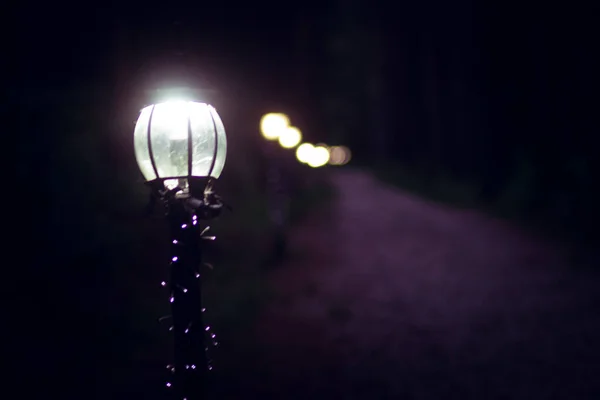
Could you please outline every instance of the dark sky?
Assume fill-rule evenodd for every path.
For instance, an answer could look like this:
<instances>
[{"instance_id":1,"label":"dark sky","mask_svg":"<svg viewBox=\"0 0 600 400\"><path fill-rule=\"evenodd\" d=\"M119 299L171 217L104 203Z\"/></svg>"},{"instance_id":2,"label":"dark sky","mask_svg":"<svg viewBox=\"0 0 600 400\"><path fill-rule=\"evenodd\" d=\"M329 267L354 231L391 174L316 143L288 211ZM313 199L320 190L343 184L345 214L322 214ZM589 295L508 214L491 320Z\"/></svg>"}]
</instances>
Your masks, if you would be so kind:
<instances>
[{"instance_id":1,"label":"dark sky","mask_svg":"<svg viewBox=\"0 0 600 400\"><path fill-rule=\"evenodd\" d=\"M177 6L162 2L123 2L119 4L92 4L83 2L60 6L53 3L37 4L31 8L22 3L15 11L14 28L11 41L17 52L16 62L12 66L26 81L61 85L69 81L104 75L116 63L124 61L114 59L117 37L126 48L137 52L134 57L150 57L175 51L181 49L194 52L212 67L228 64L245 63L245 67L252 69L258 62L267 66L271 63L281 63L290 50L291 41L294 36L297 16L303 11L297 7L292 9L288 3L269 1L256 3L220 2L208 2L200 1ZM325 1L318 6L322 14L326 5ZM305 4L305 8L316 17L315 11ZM269 57L269 62L265 63L265 57Z\"/></svg>"},{"instance_id":2,"label":"dark sky","mask_svg":"<svg viewBox=\"0 0 600 400\"><path fill-rule=\"evenodd\" d=\"M375 2L340 0L289 2L271 0L256 2L222 1L168 2L52 3L17 3L9 13L9 33L6 37L15 57L10 57L5 75L9 88L84 87L92 83L110 85L121 79L138 86L146 85L144 74L152 71L159 75L169 75L168 64L190 64L203 79L202 83L233 95L241 90L272 99L293 98L305 86L299 76L302 70L311 71L306 78L314 88L336 77L333 62L325 53L333 32L359 32L366 26L380 30L386 61L385 83L398 93L407 90L402 81L407 74L426 76L421 51L439 52L438 74L461 75L472 81L473 90L493 94L494 101L510 108L526 107L533 110L549 98L548 93L555 97L555 107L587 106L588 102L566 102L567 97L578 98L591 87L592 72L597 64L593 10L575 4L565 7L507 2L489 4L467 1ZM408 85L420 85L415 78L408 78ZM312 101L321 95L311 88Z\"/></svg>"}]
</instances>

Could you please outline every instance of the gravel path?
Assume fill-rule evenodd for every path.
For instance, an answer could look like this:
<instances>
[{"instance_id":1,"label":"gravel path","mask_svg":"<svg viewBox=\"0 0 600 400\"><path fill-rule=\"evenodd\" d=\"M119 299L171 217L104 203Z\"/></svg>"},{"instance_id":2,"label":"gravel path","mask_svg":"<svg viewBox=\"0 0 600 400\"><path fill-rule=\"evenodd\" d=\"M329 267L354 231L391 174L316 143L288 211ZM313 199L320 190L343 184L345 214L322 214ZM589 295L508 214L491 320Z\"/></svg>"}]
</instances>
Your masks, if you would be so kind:
<instances>
[{"instance_id":1,"label":"gravel path","mask_svg":"<svg viewBox=\"0 0 600 400\"><path fill-rule=\"evenodd\" d=\"M532 238L509 225L474 212L457 210L429 203L379 182L366 173L346 168L331 175L339 195L332 205L295 229L290 239L292 256L272 277L278 301L266 312L258 328L261 346L260 355L251 363L245 358L244 391L239 398L261 398L427 399L600 399L600 276L568 267L560 252L550 244Z\"/></svg>"}]
</instances>

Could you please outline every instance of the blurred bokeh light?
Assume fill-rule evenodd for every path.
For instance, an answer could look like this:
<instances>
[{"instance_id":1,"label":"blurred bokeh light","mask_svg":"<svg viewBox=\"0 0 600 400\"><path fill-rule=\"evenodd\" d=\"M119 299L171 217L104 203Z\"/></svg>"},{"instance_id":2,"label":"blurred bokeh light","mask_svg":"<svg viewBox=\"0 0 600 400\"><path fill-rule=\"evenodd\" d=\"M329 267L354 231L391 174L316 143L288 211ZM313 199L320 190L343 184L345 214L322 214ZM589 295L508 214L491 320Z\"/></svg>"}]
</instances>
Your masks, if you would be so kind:
<instances>
[{"instance_id":1,"label":"blurred bokeh light","mask_svg":"<svg viewBox=\"0 0 600 400\"><path fill-rule=\"evenodd\" d=\"M329 150L330 157L329 158L329 164L339 166L347 164L351 158L351 153L348 147L344 146L332 146Z\"/></svg>"},{"instance_id":2,"label":"blurred bokeh light","mask_svg":"<svg viewBox=\"0 0 600 400\"><path fill-rule=\"evenodd\" d=\"M309 158L308 165L314 168L320 167L325 165L328 163L330 156L329 151L327 147L321 146L315 146L310 152Z\"/></svg>"},{"instance_id":3,"label":"blurred bokeh light","mask_svg":"<svg viewBox=\"0 0 600 400\"><path fill-rule=\"evenodd\" d=\"M304 143L299 146L298 147L296 151L296 158L302 163L308 163L310 156L311 152L314 148L314 146L310 143Z\"/></svg>"},{"instance_id":4,"label":"blurred bokeh light","mask_svg":"<svg viewBox=\"0 0 600 400\"><path fill-rule=\"evenodd\" d=\"M296 147L300 143L302 139L302 135L299 129L295 127L287 127L287 129L281 131L279 135L279 141L280 145L284 148L290 149Z\"/></svg>"},{"instance_id":5,"label":"blurred bokeh light","mask_svg":"<svg viewBox=\"0 0 600 400\"><path fill-rule=\"evenodd\" d=\"M288 116L282 113L268 113L263 116L261 120L260 125L261 132L264 138L268 140L275 140L279 138L282 133L286 131L289 127L290 122Z\"/></svg>"}]
</instances>

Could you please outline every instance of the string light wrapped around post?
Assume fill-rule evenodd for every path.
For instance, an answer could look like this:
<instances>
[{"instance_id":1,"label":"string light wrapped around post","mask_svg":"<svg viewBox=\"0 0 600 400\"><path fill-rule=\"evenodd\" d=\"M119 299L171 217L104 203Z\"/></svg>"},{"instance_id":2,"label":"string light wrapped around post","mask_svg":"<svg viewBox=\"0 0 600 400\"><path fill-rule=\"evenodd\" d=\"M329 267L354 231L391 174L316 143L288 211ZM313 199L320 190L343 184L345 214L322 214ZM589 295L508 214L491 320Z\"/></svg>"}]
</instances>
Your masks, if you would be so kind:
<instances>
[{"instance_id":1,"label":"string light wrapped around post","mask_svg":"<svg viewBox=\"0 0 600 400\"><path fill-rule=\"evenodd\" d=\"M173 332L174 356L173 364L166 367L173 374L165 385L175 394L174 398L192 400L202 398L207 372L212 366L207 356L208 344L217 345L215 334L204 324L201 287L202 243L205 239L214 240L213 236L205 235L209 228L205 223L218 216L224 206L222 199L214 192L214 183L220 175L225 163L227 143L224 126L215 109L207 104L189 101L178 101L151 105L141 110L134 132L134 145L137 162L151 190L151 208L159 200L164 204L170 231L169 281L160 282L167 290L172 313L169 330Z\"/></svg>"}]
</instances>

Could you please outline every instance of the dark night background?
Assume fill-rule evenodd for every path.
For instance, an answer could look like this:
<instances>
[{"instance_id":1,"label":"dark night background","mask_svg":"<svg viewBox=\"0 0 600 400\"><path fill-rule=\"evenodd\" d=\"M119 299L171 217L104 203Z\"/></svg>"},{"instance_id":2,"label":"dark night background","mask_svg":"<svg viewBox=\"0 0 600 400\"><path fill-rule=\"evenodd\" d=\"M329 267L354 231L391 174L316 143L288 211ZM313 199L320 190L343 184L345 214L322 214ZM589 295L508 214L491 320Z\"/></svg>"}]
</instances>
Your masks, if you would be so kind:
<instances>
[{"instance_id":1,"label":"dark night background","mask_svg":"<svg viewBox=\"0 0 600 400\"><path fill-rule=\"evenodd\" d=\"M261 229L261 192L253 187L257 174L258 122L262 114L276 109L287 113L309 141L345 144L353 150L353 164L399 186L407 185L426 196L471 204L567 244L575 259L595 266L600 193L597 186L598 80L597 9L566 3L435 1L405 2L327 0L318 2L184 2L44 3L8 5L5 15L3 87L5 117L11 122L6 152L15 169L18 189L8 188L10 203L24 206L22 212L9 213L9 221L15 220L13 248L22 251L13 268L19 301L9 306L16 312L5 325L16 335L17 391L63 394L63 398L124 398L156 377L167 348L151 354L156 307L166 308L163 293L153 286L160 278L160 249L161 218L143 219L140 214L147 197L131 148L132 125L152 88L191 83L205 89L206 101L215 105L226 125L230 148L223 178L223 191L241 211L223 223L223 248L235 247L251 255L253 246L242 239ZM223 310L222 331L238 329L234 317ZM127 355L133 343L138 343L143 357ZM241 260L223 258L223 264L240 265ZM457 194L439 187L467 188ZM235 278L223 276L224 288ZM132 398L150 398L147 393Z\"/></svg>"}]
</instances>

